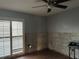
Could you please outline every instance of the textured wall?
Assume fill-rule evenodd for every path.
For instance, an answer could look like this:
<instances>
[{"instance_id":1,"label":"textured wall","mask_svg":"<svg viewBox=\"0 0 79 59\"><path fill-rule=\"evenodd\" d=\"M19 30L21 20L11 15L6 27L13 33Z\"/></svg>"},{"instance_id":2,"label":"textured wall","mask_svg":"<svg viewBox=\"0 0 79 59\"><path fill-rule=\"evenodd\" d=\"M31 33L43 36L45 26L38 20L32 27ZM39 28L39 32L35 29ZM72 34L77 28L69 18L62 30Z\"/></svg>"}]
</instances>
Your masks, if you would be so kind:
<instances>
[{"instance_id":1,"label":"textured wall","mask_svg":"<svg viewBox=\"0 0 79 59\"><path fill-rule=\"evenodd\" d=\"M68 55L69 55L68 52L69 54L69 50L68 46L69 42L76 41L74 42L78 42L79 40L79 33L72 33L62 32L64 33L58 32L51 32L51 34L50 32L48 36L49 42L49 48L57 51L63 54ZM79 50L78 53L76 49L77 54L76 52L76 56L78 57L78 54ZM74 54L72 53L71 53L72 55ZM72 52L73 52L73 51L72 50Z\"/></svg>"},{"instance_id":2,"label":"textured wall","mask_svg":"<svg viewBox=\"0 0 79 59\"><path fill-rule=\"evenodd\" d=\"M62 53L63 54L68 55L68 47L67 47L69 43L69 42L74 41L79 41L79 8L74 8L76 9L73 9L63 12L56 14L52 16L49 16L48 19L48 30L49 36L48 34L49 44L49 48L57 51L58 52Z\"/></svg>"},{"instance_id":3,"label":"textured wall","mask_svg":"<svg viewBox=\"0 0 79 59\"><path fill-rule=\"evenodd\" d=\"M48 40L47 36L47 32L44 33L42 32L38 33L37 34L37 50L42 50L44 48L48 48L48 43L47 38Z\"/></svg>"},{"instance_id":4,"label":"textured wall","mask_svg":"<svg viewBox=\"0 0 79 59\"><path fill-rule=\"evenodd\" d=\"M47 33L45 32L38 32L40 33L35 32L33 33L26 33L26 41L29 41L26 43L26 47L28 50L28 52L34 51L39 50L37 51L47 48L47 42L48 44L47 39ZM28 48L27 45L30 44L31 44L32 48Z\"/></svg>"}]
</instances>

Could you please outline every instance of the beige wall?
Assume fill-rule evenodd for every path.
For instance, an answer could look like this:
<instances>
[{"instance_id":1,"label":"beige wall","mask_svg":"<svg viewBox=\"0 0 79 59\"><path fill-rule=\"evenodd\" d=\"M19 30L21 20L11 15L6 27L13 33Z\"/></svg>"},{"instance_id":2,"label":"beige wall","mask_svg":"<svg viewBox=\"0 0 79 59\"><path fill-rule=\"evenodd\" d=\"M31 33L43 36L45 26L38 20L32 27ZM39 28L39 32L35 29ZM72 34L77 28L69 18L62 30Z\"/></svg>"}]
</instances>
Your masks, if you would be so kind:
<instances>
[{"instance_id":1,"label":"beige wall","mask_svg":"<svg viewBox=\"0 0 79 59\"><path fill-rule=\"evenodd\" d=\"M51 32L51 34L50 32L48 36L49 42L49 48L52 50L54 50L68 56L69 55L68 52L69 54L69 50L68 46L69 42L75 41L79 41L79 33L72 33L62 32L64 33L58 32ZM78 53L77 53L76 54L77 58L78 57ZM71 54L73 55L73 50ZM76 53L77 51L76 49Z\"/></svg>"},{"instance_id":2,"label":"beige wall","mask_svg":"<svg viewBox=\"0 0 79 59\"><path fill-rule=\"evenodd\" d=\"M27 41L26 46L26 53L31 52L37 51L47 48L47 33L45 32L38 32L40 33L35 32L33 33L26 33L26 43ZM31 44L32 48L28 48L28 44Z\"/></svg>"}]
</instances>

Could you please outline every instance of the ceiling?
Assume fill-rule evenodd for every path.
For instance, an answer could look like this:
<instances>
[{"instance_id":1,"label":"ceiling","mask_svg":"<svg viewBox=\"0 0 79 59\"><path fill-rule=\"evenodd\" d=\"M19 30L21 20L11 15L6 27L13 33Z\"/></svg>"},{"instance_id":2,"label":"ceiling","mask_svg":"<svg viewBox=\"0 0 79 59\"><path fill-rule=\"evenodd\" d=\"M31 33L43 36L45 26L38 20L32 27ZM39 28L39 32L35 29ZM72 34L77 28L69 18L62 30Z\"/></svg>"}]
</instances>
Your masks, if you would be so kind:
<instances>
[{"instance_id":1,"label":"ceiling","mask_svg":"<svg viewBox=\"0 0 79 59\"><path fill-rule=\"evenodd\" d=\"M0 0L0 9L5 9L15 11L21 12L28 13L36 15L45 16L58 13L59 12L64 11L69 9L74 8L79 6L79 0L70 0L69 2L61 3L68 6L70 6L66 9L65 10L53 7L52 8L52 12L48 14L47 11L47 7L33 8L31 7L43 5L47 3L42 2L44 1L38 2L35 1L41 1L39 0Z\"/></svg>"}]
</instances>

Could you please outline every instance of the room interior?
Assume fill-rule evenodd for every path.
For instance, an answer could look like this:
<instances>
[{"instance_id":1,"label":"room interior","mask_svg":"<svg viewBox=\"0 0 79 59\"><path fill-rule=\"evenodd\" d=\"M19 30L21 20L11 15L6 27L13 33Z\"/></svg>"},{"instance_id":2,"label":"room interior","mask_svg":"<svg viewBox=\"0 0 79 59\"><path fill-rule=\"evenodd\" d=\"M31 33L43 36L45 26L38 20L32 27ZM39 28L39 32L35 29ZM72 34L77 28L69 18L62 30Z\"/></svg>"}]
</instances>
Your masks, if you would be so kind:
<instances>
[{"instance_id":1,"label":"room interior","mask_svg":"<svg viewBox=\"0 0 79 59\"><path fill-rule=\"evenodd\" d=\"M69 57L69 48L68 46L70 42L78 42L79 40L79 23L79 0L70 0L66 2L62 3L59 4L69 6L65 9L63 9L52 6L50 6L51 8L51 10L48 14L47 10L48 11L49 6L47 7L48 4L46 3L42 0L0 0L0 31L1 29L0 38L0 55L1 55L0 58L3 59L7 59L11 58L18 59L67 59L72 58L76 59L72 56L74 55L73 51L74 52L72 48L71 51L71 57ZM78 49L76 49L75 57L78 58L79 58ZM42 5L44 5L43 7L39 7ZM8 40L8 44L7 41L4 40ZM50 1L55 1L53 0L52 0ZM7 51L9 52L6 52Z\"/></svg>"}]
</instances>

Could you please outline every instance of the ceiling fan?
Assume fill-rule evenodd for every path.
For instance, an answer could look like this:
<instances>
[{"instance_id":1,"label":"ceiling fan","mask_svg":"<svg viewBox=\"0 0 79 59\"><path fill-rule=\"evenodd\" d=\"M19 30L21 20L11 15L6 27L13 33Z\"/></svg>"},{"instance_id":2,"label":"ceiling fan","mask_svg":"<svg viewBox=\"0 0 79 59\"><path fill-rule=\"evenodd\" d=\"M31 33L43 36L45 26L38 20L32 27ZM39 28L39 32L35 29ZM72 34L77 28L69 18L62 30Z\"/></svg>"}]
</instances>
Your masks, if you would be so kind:
<instances>
[{"instance_id":1,"label":"ceiling fan","mask_svg":"<svg viewBox=\"0 0 79 59\"><path fill-rule=\"evenodd\" d=\"M69 6L61 5L60 3L66 2L71 0L42 0L38 2L44 1L43 2L47 3L44 5L32 7L33 8L35 8L47 6L48 8L47 12L49 12L47 13L51 12L52 8L51 6L57 7L58 8L65 9ZM46 6L46 4L47 4L47 5Z\"/></svg>"}]
</instances>

